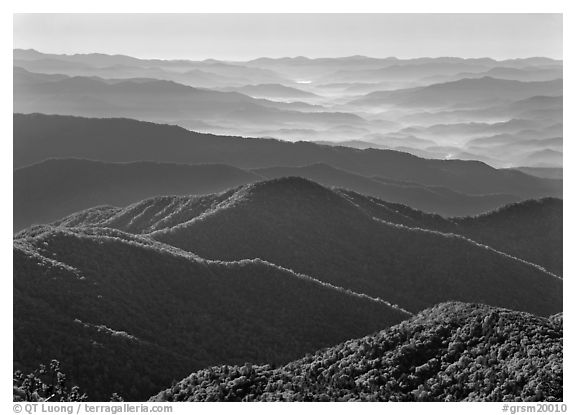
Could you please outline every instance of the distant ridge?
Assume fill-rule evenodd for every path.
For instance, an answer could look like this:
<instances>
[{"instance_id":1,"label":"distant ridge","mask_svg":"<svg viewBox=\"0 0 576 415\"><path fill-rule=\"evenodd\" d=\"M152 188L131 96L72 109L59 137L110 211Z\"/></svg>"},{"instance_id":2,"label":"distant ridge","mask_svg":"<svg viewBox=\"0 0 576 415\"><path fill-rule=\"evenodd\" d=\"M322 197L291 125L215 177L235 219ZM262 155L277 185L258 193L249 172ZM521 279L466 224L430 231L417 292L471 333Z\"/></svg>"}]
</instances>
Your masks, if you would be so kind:
<instances>
[{"instance_id":1,"label":"distant ridge","mask_svg":"<svg viewBox=\"0 0 576 415\"><path fill-rule=\"evenodd\" d=\"M471 196L440 187L401 182L377 178L370 178L335 168L322 163L301 167L277 167L250 170L242 169L222 164L183 164L152 162L133 162L111 163L82 159L48 159L41 162L14 169L14 213L13 230L18 231L32 224L48 223L78 211L100 205L110 205L120 207L151 197L165 195L184 195L213 193L267 178L290 176L304 177L328 186L351 189L364 194L378 197L387 201L400 203L429 212L439 213L448 216L482 213L519 198L511 195L493 195Z\"/></svg>"},{"instance_id":2,"label":"distant ridge","mask_svg":"<svg viewBox=\"0 0 576 415\"><path fill-rule=\"evenodd\" d=\"M126 119L100 119L34 114L28 115L14 114L14 167L20 167L49 158L85 158L108 162L147 160L151 161L189 163L222 163L241 168L262 168L276 166L303 166L318 163L325 163L337 168L369 177L379 177L431 186L443 186L458 192L470 194L488 194L499 193L531 198L547 196L562 196L562 186L560 181L536 178L517 171L498 170L480 162L456 160L431 160L396 151L370 149L364 150L325 146L304 142L290 143L277 140L247 139L190 132L178 127L155 124ZM163 141L162 149L158 147L159 136Z\"/></svg>"},{"instance_id":3,"label":"distant ridge","mask_svg":"<svg viewBox=\"0 0 576 415\"><path fill-rule=\"evenodd\" d=\"M236 91L253 97L272 98L320 98L315 94L295 88L279 84L260 84L256 85L247 85L233 89Z\"/></svg>"},{"instance_id":4,"label":"distant ridge","mask_svg":"<svg viewBox=\"0 0 576 415\"><path fill-rule=\"evenodd\" d=\"M160 121L184 125L186 121L199 122L218 123L220 127L228 127L238 131L240 125L246 123L260 125L276 125L286 123L310 124L324 126L332 126L342 124L362 124L366 121L357 114L343 112L310 112L293 110L294 104L254 98L237 92L229 92L186 85L171 79L156 79L153 75L143 74L136 77L136 81L131 79L118 79L113 75L113 82L98 76L67 76L59 75L59 80L48 79L46 74L27 71L20 68L14 68L14 112L60 114L93 117L126 117L151 121Z\"/></svg>"},{"instance_id":5,"label":"distant ridge","mask_svg":"<svg viewBox=\"0 0 576 415\"><path fill-rule=\"evenodd\" d=\"M533 175L537 177L553 179L563 179L563 168L543 168L521 167L517 167L516 170L519 170L527 174Z\"/></svg>"},{"instance_id":6,"label":"distant ridge","mask_svg":"<svg viewBox=\"0 0 576 415\"><path fill-rule=\"evenodd\" d=\"M501 100L509 99L514 100L526 99L534 96L543 95L561 96L563 91L562 86L562 80L524 82L520 81L499 79L486 76L481 78L473 79L466 79L420 87L390 91L373 92L360 99L354 100L350 103L358 105L377 104L392 104L410 107L424 107L428 106L437 107L474 104L486 99Z\"/></svg>"},{"instance_id":7,"label":"distant ridge","mask_svg":"<svg viewBox=\"0 0 576 415\"><path fill-rule=\"evenodd\" d=\"M151 59L104 53L57 54L13 48L13 171L12 346L15 401L141 401L164 402L245 401L422 401L563 402L563 61L544 57L513 59L442 57L412 58L353 56L315 58L303 55L242 61L212 59ZM89 394L85 399L74 391L61 393L64 382Z\"/></svg>"},{"instance_id":8,"label":"distant ridge","mask_svg":"<svg viewBox=\"0 0 576 415\"><path fill-rule=\"evenodd\" d=\"M262 179L257 174L222 164L206 164L196 165L148 162L107 163L82 159L49 159L38 163L14 170L14 231L20 230L32 224L48 223L78 211L100 205L124 206L146 198L167 194L181 195L213 193Z\"/></svg>"},{"instance_id":9,"label":"distant ridge","mask_svg":"<svg viewBox=\"0 0 576 415\"><path fill-rule=\"evenodd\" d=\"M367 177L342 170L323 163L319 163L308 166L298 167L274 167L251 170L264 177L275 178L290 176L297 176L309 179L324 185L329 186L349 189L367 195L377 197L386 201L399 203L428 212L436 213L446 216L463 216L482 213L516 200L516 196L503 194L470 195L458 192L439 186L428 186L415 183L390 180L380 177Z\"/></svg>"},{"instance_id":10,"label":"distant ridge","mask_svg":"<svg viewBox=\"0 0 576 415\"><path fill-rule=\"evenodd\" d=\"M420 62L439 61L443 62L456 61L466 61L482 63L499 62L552 63L563 62L561 60L540 56L524 58L496 59L490 57L466 58L455 56L441 56L433 57L427 56L423 57L402 59L394 56L388 56L380 57L361 55L344 56L324 57L317 58L305 56L295 56L273 57L264 56L246 61L249 62L268 61L272 62L277 61L328 61L351 60L371 60L389 62L405 61ZM57 57L75 59L79 59L83 57L113 57L128 58L141 61L164 62L198 62L193 60L179 59L166 60L160 59L144 59L121 54L89 53L58 54L47 52L43 52L33 48L13 48L13 54L15 58L23 58L27 56L31 58L46 57ZM216 59L207 59L203 62L224 62Z\"/></svg>"}]
</instances>

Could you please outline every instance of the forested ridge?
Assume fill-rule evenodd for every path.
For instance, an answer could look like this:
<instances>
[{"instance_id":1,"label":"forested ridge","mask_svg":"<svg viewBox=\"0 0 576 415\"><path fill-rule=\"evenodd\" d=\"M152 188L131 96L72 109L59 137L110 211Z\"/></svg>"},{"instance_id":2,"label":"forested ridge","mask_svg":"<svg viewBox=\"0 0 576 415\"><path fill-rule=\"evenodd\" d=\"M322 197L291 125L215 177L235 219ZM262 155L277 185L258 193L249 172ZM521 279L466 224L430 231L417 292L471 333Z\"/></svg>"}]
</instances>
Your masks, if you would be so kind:
<instances>
[{"instance_id":1,"label":"forested ridge","mask_svg":"<svg viewBox=\"0 0 576 415\"><path fill-rule=\"evenodd\" d=\"M497 209L480 215L463 217L444 217L440 215L422 212L405 205L387 202L373 197L365 196L349 190L336 189L342 194L370 215L386 221L412 227L435 230L445 233L452 233L461 235L498 250L541 266L557 275L562 275L563 199L552 198L534 199L505 205Z\"/></svg>"},{"instance_id":2,"label":"forested ridge","mask_svg":"<svg viewBox=\"0 0 576 415\"><path fill-rule=\"evenodd\" d=\"M150 239L107 228L59 228L44 226L21 232L14 241L14 314L18 317L14 325L14 367L27 372L50 359L62 361L63 370L93 399L107 399L114 391L129 400L141 400L192 371L216 364L235 364L247 361L282 364L323 347L375 331L403 320L409 314L382 301L348 291L260 260L247 260L235 262L208 261L186 252Z\"/></svg>"},{"instance_id":3,"label":"forested ridge","mask_svg":"<svg viewBox=\"0 0 576 415\"><path fill-rule=\"evenodd\" d=\"M475 304L455 303L443 303L420 313L413 318L370 336L345 342L277 368L268 365L216 366L194 373L171 387L152 397L152 401L563 401L563 383L562 320L538 317L525 313Z\"/></svg>"},{"instance_id":4,"label":"forested ridge","mask_svg":"<svg viewBox=\"0 0 576 415\"><path fill-rule=\"evenodd\" d=\"M456 222L393 205L356 195L353 199L349 192L332 190L305 179L289 177L250 184L215 195L184 197L161 197L149 199L122 209L96 208L75 214L55 223L60 226L92 226L109 227L144 235L209 259L226 261L260 258L311 276L323 281L374 297L380 297L414 313L439 302L453 300L484 303L547 315L561 311L562 300L562 280L538 267L470 239L453 232L459 228ZM410 221L408 214L417 219L412 224L404 225ZM393 214L384 216L383 209ZM554 244L542 249L555 249Z\"/></svg>"},{"instance_id":5,"label":"forested ridge","mask_svg":"<svg viewBox=\"0 0 576 415\"><path fill-rule=\"evenodd\" d=\"M178 195L213 193L243 184L250 183L261 179L257 174L222 164L201 164L195 165L149 162L142 161L129 163L107 163L82 159L50 159L14 170L14 230L19 231L33 224L46 224L78 211L101 205L125 206L143 199L165 194Z\"/></svg>"},{"instance_id":6,"label":"forested ridge","mask_svg":"<svg viewBox=\"0 0 576 415\"><path fill-rule=\"evenodd\" d=\"M278 41L250 45L259 58L242 61L216 49L230 33L204 15L202 26L218 31L212 58L196 50L197 59L165 59L151 42L146 58L98 53L47 54L33 49L13 51L13 399L19 402L125 401L480 401L555 402L563 400L563 60L544 57L510 59L446 57L378 58L351 53L342 57L267 57L282 50ZM417 47L392 17L339 16L338 33L362 25L381 24L400 45ZM26 28L39 33L50 27L74 35L74 25L53 25L61 17L48 15L18 18L15 43ZM147 16L148 27L180 27L177 40L158 43L176 47L198 16ZM127 16L115 38L120 44L143 23ZM95 27L114 30L114 16L102 15L82 35L99 35ZM348 42L320 39L334 50L354 48L354 33ZM281 34L284 24L268 14L261 23ZM511 16L511 26L533 25L540 18ZM431 43L453 42L441 33ZM170 30L154 32L156 38L177 33ZM261 24L251 24L250 33L259 33ZM299 36L288 46L298 52Z\"/></svg>"}]
</instances>

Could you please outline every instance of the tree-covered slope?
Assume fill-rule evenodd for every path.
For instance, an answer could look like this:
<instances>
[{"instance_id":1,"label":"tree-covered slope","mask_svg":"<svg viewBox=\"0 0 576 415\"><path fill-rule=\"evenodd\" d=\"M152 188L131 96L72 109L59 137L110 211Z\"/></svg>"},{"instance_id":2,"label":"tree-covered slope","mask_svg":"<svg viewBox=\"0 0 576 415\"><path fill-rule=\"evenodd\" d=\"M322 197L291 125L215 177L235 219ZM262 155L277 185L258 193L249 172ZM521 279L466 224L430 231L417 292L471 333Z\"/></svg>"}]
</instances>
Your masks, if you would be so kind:
<instances>
[{"instance_id":1,"label":"tree-covered slope","mask_svg":"<svg viewBox=\"0 0 576 415\"><path fill-rule=\"evenodd\" d=\"M301 176L325 185L354 190L362 194L375 196L390 202L397 202L426 211L449 215L478 214L512 201L520 200L516 197L503 195L468 195L437 187L431 187L415 184L378 180L343 171L324 164L320 164L299 168L281 167L249 171L222 164L185 164L150 162L111 163L84 159L50 159L15 169L13 181L14 232L34 224L46 224L78 211L100 205L125 206L153 196L204 194L212 193L264 179L287 176Z\"/></svg>"},{"instance_id":2,"label":"tree-covered slope","mask_svg":"<svg viewBox=\"0 0 576 415\"><path fill-rule=\"evenodd\" d=\"M370 336L346 342L305 357L278 368L267 365L222 366L209 368L192 374L178 383L151 398L152 401L512 401L561 401L563 397L563 358L562 345L563 331L561 322L524 313L481 305L458 303L444 303L420 313L409 320Z\"/></svg>"},{"instance_id":3,"label":"tree-covered slope","mask_svg":"<svg viewBox=\"0 0 576 415\"><path fill-rule=\"evenodd\" d=\"M413 208L446 216L474 215L486 212L511 202L522 199L510 194L493 194L471 195L461 192L457 192L445 187L424 185L412 182L406 182L378 177L368 177L332 167L326 164L316 164L302 167L274 167L252 170L257 174L267 178L278 178L290 176L296 176L305 178L326 186L348 189L364 195L375 197L390 202L403 204Z\"/></svg>"},{"instance_id":4,"label":"tree-covered slope","mask_svg":"<svg viewBox=\"0 0 576 415\"><path fill-rule=\"evenodd\" d=\"M122 209L100 208L78 213L57 223L70 226L89 224L120 229L127 232L148 234L155 239L210 259L227 261L259 258L306 274L326 282L387 300L413 312L429 307L439 302L453 300L484 303L547 315L562 311L562 280L538 267L461 236L412 227L377 218L341 193L300 178L283 178L244 186L219 194L200 197L165 197L149 199Z\"/></svg>"},{"instance_id":5,"label":"tree-covered slope","mask_svg":"<svg viewBox=\"0 0 576 415\"><path fill-rule=\"evenodd\" d=\"M459 229L463 229L462 233L497 249L502 249L511 254L538 264L558 275L563 275L563 203L562 199L546 198L538 200L530 200L505 206L495 211L474 217L453 219Z\"/></svg>"},{"instance_id":6,"label":"tree-covered slope","mask_svg":"<svg viewBox=\"0 0 576 415\"><path fill-rule=\"evenodd\" d=\"M62 360L64 369L83 390L89 390L91 399L107 399L113 391L128 399L144 399L171 381L207 366L221 364L240 364L246 361L282 364L323 347L376 331L405 319L408 314L383 302L329 285L260 260L250 260L228 263L203 260L194 255L149 239L110 229L69 229L49 227L34 227L18 234L14 242L14 364L17 369L30 370L51 359Z\"/></svg>"},{"instance_id":7,"label":"tree-covered slope","mask_svg":"<svg viewBox=\"0 0 576 415\"><path fill-rule=\"evenodd\" d=\"M45 224L61 218L74 212L100 205L126 206L146 198L167 194L203 194L217 192L262 179L256 174L226 165L193 165L149 162L107 163L82 159L50 159L39 163L15 169L13 182L14 190L14 231L20 230L32 224Z\"/></svg>"},{"instance_id":8,"label":"tree-covered slope","mask_svg":"<svg viewBox=\"0 0 576 415\"><path fill-rule=\"evenodd\" d=\"M549 198L519 202L506 205L496 210L478 216L445 218L441 216L418 211L407 206L384 201L345 190L337 190L368 214L383 220L411 227L416 227L463 235L473 240L514 256L541 266L557 275L562 275L563 257L562 253L563 241L563 203L561 199Z\"/></svg>"}]
</instances>

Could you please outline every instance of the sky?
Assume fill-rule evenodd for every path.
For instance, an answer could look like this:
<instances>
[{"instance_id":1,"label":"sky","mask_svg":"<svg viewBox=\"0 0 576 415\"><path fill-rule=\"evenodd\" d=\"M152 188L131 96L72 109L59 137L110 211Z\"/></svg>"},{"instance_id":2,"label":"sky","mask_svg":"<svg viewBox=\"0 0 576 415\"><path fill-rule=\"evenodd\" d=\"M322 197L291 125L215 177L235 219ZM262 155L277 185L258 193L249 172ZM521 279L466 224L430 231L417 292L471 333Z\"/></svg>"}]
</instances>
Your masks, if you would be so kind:
<instances>
[{"instance_id":1,"label":"sky","mask_svg":"<svg viewBox=\"0 0 576 415\"><path fill-rule=\"evenodd\" d=\"M129 55L142 58L247 60L259 57L307 56L313 58L357 55L407 58L429 56L489 57L500 59L540 56L562 59L562 14L382 14L365 14L14 14L14 47L50 53L87 53L94 52Z\"/></svg>"}]
</instances>

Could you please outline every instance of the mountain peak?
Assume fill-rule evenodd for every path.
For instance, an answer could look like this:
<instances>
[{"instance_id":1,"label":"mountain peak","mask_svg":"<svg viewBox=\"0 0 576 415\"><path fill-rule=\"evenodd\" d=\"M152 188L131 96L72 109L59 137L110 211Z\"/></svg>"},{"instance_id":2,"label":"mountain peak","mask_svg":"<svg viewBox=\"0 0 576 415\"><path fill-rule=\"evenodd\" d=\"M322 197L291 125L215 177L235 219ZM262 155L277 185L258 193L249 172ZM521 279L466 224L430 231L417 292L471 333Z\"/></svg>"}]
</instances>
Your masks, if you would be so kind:
<instances>
[{"instance_id":1,"label":"mountain peak","mask_svg":"<svg viewBox=\"0 0 576 415\"><path fill-rule=\"evenodd\" d=\"M295 222L309 215L308 220L313 217L320 217L324 215L326 207L330 206L331 215L346 215L341 218L364 216L345 198L331 189L305 178L297 176L286 176L253 183L243 186L232 198L249 204L251 209L262 212L268 211L286 218L292 217Z\"/></svg>"},{"instance_id":2,"label":"mountain peak","mask_svg":"<svg viewBox=\"0 0 576 415\"><path fill-rule=\"evenodd\" d=\"M329 190L315 182L305 178L297 176L287 176L258 182L246 186L254 192L267 191L283 191L281 192L289 191L304 192L308 191L325 192Z\"/></svg>"}]
</instances>

